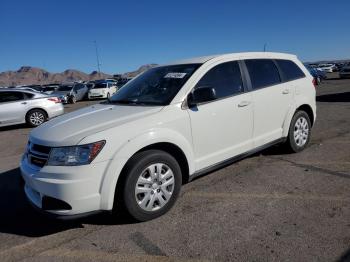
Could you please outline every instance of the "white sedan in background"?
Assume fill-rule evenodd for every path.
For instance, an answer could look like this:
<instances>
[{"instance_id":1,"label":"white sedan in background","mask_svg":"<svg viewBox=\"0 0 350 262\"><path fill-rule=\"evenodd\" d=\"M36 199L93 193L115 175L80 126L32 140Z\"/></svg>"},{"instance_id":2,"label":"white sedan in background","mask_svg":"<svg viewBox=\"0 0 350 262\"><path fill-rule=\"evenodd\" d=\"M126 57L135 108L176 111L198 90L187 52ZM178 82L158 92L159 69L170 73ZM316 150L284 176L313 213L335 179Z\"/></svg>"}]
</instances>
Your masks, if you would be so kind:
<instances>
[{"instance_id":1,"label":"white sedan in background","mask_svg":"<svg viewBox=\"0 0 350 262\"><path fill-rule=\"evenodd\" d=\"M115 82L98 82L89 90L88 94L88 98L89 100L96 99L108 99L114 94L117 92L118 88Z\"/></svg>"},{"instance_id":2,"label":"white sedan in background","mask_svg":"<svg viewBox=\"0 0 350 262\"><path fill-rule=\"evenodd\" d=\"M40 93L31 91L24 89L0 89L0 127L5 126L26 123L30 126L35 127L40 125L49 119L60 115L64 113L64 108L59 98L57 97L50 96Z\"/></svg>"},{"instance_id":3,"label":"white sedan in background","mask_svg":"<svg viewBox=\"0 0 350 262\"><path fill-rule=\"evenodd\" d=\"M336 71L336 66L333 64L321 64L317 67L321 70L327 73L331 73Z\"/></svg>"}]
</instances>

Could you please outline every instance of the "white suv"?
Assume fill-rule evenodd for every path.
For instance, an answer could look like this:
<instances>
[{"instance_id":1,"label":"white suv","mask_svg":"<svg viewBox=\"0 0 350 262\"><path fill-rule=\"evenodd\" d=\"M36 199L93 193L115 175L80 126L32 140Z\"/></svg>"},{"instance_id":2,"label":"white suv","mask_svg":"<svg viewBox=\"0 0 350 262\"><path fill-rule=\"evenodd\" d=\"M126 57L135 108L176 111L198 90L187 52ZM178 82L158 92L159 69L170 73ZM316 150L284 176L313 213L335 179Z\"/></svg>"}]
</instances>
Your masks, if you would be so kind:
<instances>
[{"instance_id":1,"label":"white suv","mask_svg":"<svg viewBox=\"0 0 350 262\"><path fill-rule=\"evenodd\" d=\"M46 123L31 132L27 148L20 165L25 184L25 194L35 207L59 217L74 217L105 210L125 210L136 220L143 221L155 218L167 212L176 201L182 184L198 176L277 143L284 143L292 152L299 152L307 146L316 116L315 91L310 73L294 55L274 53L238 53L189 59L150 69L129 82L107 102L92 106L64 115Z\"/></svg>"}]
</instances>

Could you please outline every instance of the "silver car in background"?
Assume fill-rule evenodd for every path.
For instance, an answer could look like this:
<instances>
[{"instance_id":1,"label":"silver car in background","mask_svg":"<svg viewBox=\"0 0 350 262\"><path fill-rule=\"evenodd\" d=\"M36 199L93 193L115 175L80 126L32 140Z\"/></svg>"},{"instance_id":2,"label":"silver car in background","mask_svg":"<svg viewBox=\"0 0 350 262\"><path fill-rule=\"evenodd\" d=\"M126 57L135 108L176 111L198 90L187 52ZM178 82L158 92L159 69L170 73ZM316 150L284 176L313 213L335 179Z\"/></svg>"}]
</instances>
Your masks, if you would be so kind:
<instances>
[{"instance_id":1,"label":"silver car in background","mask_svg":"<svg viewBox=\"0 0 350 262\"><path fill-rule=\"evenodd\" d=\"M59 98L58 97L50 96L38 92L21 89L11 89L5 88L0 90L0 127L5 126L26 123L30 126L35 127L40 125L49 119L60 115L64 113L64 108Z\"/></svg>"}]
</instances>

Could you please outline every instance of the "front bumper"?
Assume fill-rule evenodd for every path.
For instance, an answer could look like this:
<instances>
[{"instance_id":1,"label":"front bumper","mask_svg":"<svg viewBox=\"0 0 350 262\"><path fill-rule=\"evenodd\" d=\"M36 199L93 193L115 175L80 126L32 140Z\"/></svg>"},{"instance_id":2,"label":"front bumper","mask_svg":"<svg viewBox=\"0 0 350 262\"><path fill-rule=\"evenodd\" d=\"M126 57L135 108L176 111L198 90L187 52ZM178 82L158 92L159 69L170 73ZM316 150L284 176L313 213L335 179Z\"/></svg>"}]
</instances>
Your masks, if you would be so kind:
<instances>
[{"instance_id":1,"label":"front bumper","mask_svg":"<svg viewBox=\"0 0 350 262\"><path fill-rule=\"evenodd\" d=\"M89 100L94 99L96 99L107 98L107 94L88 94L88 98Z\"/></svg>"},{"instance_id":2,"label":"front bumper","mask_svg":"<svg viewBox=\"0 0 350 262\"><path fill-rule=\"evenodd\" d=\"M22 176L25 182L24 190L27 198L33 206L41 210L57 217L78 216L101 210L101 202L100 187L103 175L108 165L108 161L82 166L45 166L41 168L31 165L24 156L20 164L20 168ZM57 209L53 210L47 209L43 205L43 198L52 198L67 203L70 208L66 209Z\"/></svg>"}]
</instances>

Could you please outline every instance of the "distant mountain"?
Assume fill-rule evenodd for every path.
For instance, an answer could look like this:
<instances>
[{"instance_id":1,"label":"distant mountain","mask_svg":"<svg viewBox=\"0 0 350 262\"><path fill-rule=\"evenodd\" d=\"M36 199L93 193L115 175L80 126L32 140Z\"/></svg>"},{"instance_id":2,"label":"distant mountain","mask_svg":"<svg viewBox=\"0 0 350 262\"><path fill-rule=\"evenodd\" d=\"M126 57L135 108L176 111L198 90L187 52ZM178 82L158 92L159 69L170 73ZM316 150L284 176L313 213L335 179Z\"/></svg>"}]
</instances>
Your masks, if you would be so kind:
<instances>
[{"instance_id":1,"label":"distant mountain","mask_svg":"<svg viewBox=\"0 0 350 262\"><path fill-rule=\"evenodd\" d=\"M100 72L94 71L89 74L76 70L72 69L68 69L61 73L51 73L43 69L27 66L22 66L19 70L15 71L7 71L0 73L0 86L9 86L26 85L39 84L60 83L78 81L85 81L101 79L110 78L113 76L111 75ZM129 72L122 74L125 77L133 77L152 67L156 66L158 64L145 64L135 71Z\"/></svg>"},{"instance_id":2,"label":"distant mountain","mask_svg":"<svg viewBox=\"0 0 350 262\"><path fill-rule=\"evenodd\" d=\"M135 71L129 72L122 74L124 77L134 77L143 72L158 65L159 64L145 64L147 65L142 65L140 68Z\"/></svg>"},{"instance_id":3,"label":"distant mountain","mask_svg":"<svg viewBox=\"0 0 350 262\"><path fill-rule=\"evenodd\" d=\"M23 85L40 84L59 83L77 81L86 81L107 78L109 78L113 76L103 73L99 73L95 71L89 74L84 73L80 71L71 69L65 71L61 73L51 73L45 70L38 68L27 66L22 66L19 70L15 71L7 71L0 73L0 86L10 86Z\"/></svg>"}]
</instances>

